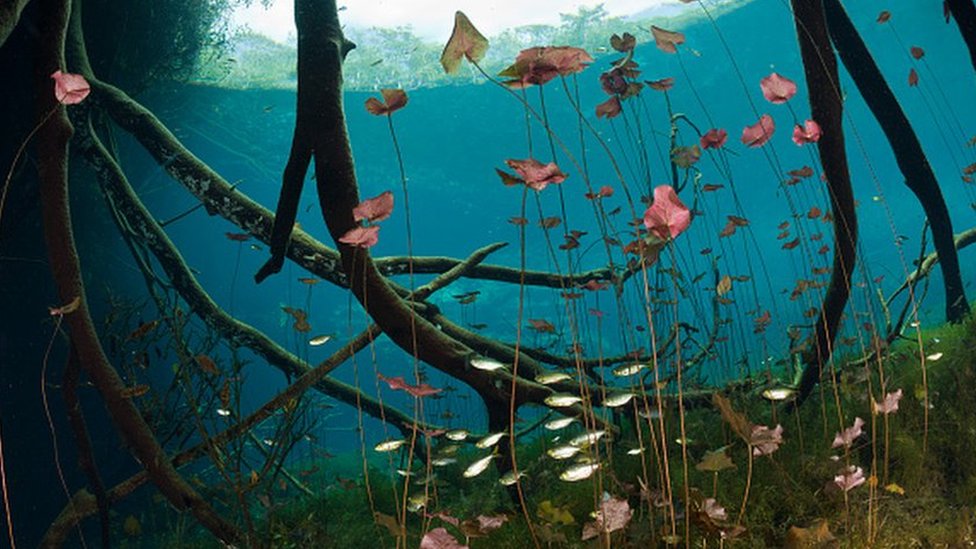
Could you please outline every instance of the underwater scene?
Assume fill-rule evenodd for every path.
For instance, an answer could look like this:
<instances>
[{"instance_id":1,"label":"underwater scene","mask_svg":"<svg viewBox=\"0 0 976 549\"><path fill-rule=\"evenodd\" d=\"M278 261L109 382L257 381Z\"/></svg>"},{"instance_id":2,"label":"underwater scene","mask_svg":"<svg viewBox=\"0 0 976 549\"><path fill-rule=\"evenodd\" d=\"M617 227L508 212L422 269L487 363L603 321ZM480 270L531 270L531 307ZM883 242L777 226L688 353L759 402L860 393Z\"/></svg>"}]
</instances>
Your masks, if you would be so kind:
<instances>
[{"instance_id":1,"label":"underwater scene","mask_svg":"<svg viewBox=\"0 0 976 549\"><path fill-rule=\"evenodd\" d=\"M249 0L14 0L0 7L0 308L0 547L571 548L617 547L958 548L976 545L976 289L976 4L971 0L667 0L594 2Z\"/></svg>"}]
</instances>

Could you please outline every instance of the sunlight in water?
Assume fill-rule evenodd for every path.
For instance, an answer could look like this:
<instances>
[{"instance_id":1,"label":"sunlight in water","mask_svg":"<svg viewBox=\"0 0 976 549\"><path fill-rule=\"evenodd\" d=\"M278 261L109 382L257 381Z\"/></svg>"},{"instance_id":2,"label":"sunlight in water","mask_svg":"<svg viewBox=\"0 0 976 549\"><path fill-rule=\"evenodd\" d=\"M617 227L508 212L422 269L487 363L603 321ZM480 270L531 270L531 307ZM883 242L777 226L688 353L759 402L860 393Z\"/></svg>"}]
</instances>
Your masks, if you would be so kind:
<instances>
[{"instance_id":1,"label":"sunlight in water","mask_svg":"<svg viewBox=\"0 0 976 549\"><path fill-rule=\"evenodd\" d=\"M445 41L450 33L450 23L456 10L460 10L479 21L479 28L489 36L511 27L536 24L559 24L561 13L576 13L581 7L591 9L601 4L611 16L628 17L642 12L658 15L672 15L688 7L675 0L610 0L602 2L571 0L535 0L530 11L525 9L525 2L518 0L498 0L489 2L474 0L458 0L447 2L440 0L378 0L372 1L352 0L344 2L340 0L338 6L347 8L339 13L343 24L357 28L411 26L417 36L429 41ZM294 35L293 1L277 0L267 10L258 2L238 9L231 20L234 25L245 26L278 42L286 42Z\"/></svg>"}]
</instances>

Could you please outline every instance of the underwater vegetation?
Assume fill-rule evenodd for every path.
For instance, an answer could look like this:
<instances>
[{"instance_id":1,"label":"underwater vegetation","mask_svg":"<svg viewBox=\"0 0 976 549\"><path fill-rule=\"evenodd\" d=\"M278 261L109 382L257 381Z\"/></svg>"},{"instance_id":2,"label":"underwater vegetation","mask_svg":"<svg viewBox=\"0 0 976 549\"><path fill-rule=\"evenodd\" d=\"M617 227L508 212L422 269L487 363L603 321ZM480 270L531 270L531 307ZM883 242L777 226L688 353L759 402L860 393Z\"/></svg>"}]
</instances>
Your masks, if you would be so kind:
<instances>
[{"instance_id":1,"label":"underwater vegetation","mask_svg":"<svg viewBox=\"0 0 976 549\"><path fill-rule=\"evenodd\" d=\"M461 10L455 13L450 39L410 60L439 75L419 82L466 80L443 91L381 83L364 95L343 89L357 52L334 0L295 0L295 90L198 90L202 55L220 55L219 14L228 1L178 7L160 25L188 29L140 74L110 40L84 11L86 0L37 0L0 13L0 45L24 16L33 59L24 81L29 130L18 136L0 194L0 237L23 210L7 205L33 189L55 296L20 317L38 320L43 353L30 377L44 412L42 435L61 512L39 517L19 506L6 466L21 440L0 440L0 470L6 542L23 546L25 523L42 522L41 547L357 547L956 547L972 545L976 497L975 326L968 294L973 262L964 259L976 230L953 228L976 208L973 107L950 100L976 85L976 62L950 69L966 75L963 92L943 85L922 46L906 46L896 6L878 11L870 24L894 36L906 74L889 75L840 0L757 1L741 9L774 10L789 26L791 63L764 49L758 69L737 53L716 5L690 1L700 26L677 28L664 21L592 37L607 22L596 9L565 17L566 43L524 43L495 69L489 66L493 44ZM976 9L971 0L952 0L934 15L976 59ZM942 140L931 160L922 145L933 131L918 122L905 92L918 93ZM113 247L129 255L122 274L99 262ZM196 120L194 101L211 93L236 103L207 102L208 119ZM98 196L99 212L71 207L88 194ZM285 118L272 98L286 96L295 110ZM107 467L122 444L128 469Z\"/></svg>"}]
</instances>

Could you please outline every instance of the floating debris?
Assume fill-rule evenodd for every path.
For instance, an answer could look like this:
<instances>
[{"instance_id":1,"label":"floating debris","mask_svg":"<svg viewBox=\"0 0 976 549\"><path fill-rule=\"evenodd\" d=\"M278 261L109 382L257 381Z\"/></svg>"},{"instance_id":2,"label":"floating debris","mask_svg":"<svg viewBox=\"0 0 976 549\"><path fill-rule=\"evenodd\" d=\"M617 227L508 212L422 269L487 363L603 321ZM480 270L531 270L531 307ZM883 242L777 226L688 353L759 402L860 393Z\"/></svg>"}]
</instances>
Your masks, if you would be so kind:
<instances>
[{"instance_id":1,"label":"floating debris","mask_svg":"<svg viewBox=\"0 0 976 549\"><path fill-rule=\"evenodd\" d=\"M478 357L470 360L470 364L477 369L489 372L508 369L506 365L496 360L485 357Z\"/></svg>"},{"instance_id":2,"label":"floating debris","mask_svg":"<svg viewBox=\"0 0 976 549\"><path fill-rule=\"evenodd\" d=\"M383 453L395 451L401 447L406 444L406 440L402 439L392 439L378 444L374 447L374 451Z\"/></svg>"},{"instance_id":3,"label":"floating debris","mask_svg":"<svg viewBox=\"0 0 976 549\"><path fill-rule=\"evenodd\" d=\"M545 404L554 407L567 407L582 402L582 398L578 396L566 393L556 393L544 399Z\"/></svg>"},{"instance_id":4,"label":"floating debris","mask_svg":"<svg viewBox=\"0 0 976 549\"><path fill-rule=\"evenodd\" d=\"M158 319L147 322L141 324L127 336L126 341L132 341L141 339L158 327L160 322Z\"/></svg>"},{"instance_id":5,"label":"floating debris","mask_svg":"<svg viewBox=\"0 0 976 549\"><path fill-rule=\"evenodd\" d=\"M553 373L549 373L541 374L535 377L535 381L543 385L547 385L561 382L573 379L570 375L562 372L555 372Z\"/></svg>"},{"instance_id":6,"label":"floating debris","mask_svg":"<svg viewBox=\"0 0 976 549\"><path fill-rule=\"evenodd\" d=\"M589 478L594 472L600 468L600 463L591 463L589 464L582 464L571 467L560 474L560 479L569 482L575 482Z\"/></svg>"},{"instance_id":7,"label":"floating debris","mask_svg":"<svg viewBox=\"0 0 976 549\"><path fill-rule=\"evenodd\" d=\"M490 434L477 442L475 446L481 449L486 449L491 447L497 444L504 435L508 434L504 432L500 432L498 433Z\"/></svg>"},{"instance_id":8,"label":"floating debris","mask_svg":"<svg viewBox=\"0 0 976 549\"><path fill-rule=\"evenodd\" d=\"M559 430L564 428L576 421L576 418L570 417L566 418L562 418L550 421L544 424L544 428L548 430Z\"/></svg>"},{"instance_id":9,"label":"floating debris","mask_svg":"<svg viewBox=\"0 0 976 549\"><path fill-rule=\"evenodd\" d=\"M478 460L471 464L463 473L463 477L468 478L476 477L486 470L492 459L496 457L495 453Z\"/></svg>"}]
</instances>

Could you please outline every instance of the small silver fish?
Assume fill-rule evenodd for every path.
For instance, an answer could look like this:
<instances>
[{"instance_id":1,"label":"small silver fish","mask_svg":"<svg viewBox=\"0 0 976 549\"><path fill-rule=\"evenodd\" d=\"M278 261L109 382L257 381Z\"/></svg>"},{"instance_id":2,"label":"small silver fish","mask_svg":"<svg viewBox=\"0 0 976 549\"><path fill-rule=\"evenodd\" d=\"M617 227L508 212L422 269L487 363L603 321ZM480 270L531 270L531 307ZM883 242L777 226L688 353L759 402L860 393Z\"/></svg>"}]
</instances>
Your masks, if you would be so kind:
<instances>
[{"instance_id":1,"label":"small silver fish","mask_svg":"<svg viewBox=\"0 0 976 549\"><path fill-rule=\"evenodd\" d=\"M482 449L486 449L491 447L497 444L504 435L508 434L504 432L500 432L487 435L487 436L480 440L475 444L478 448Z\"/></svg>"},{"instance_id":2,"label":"small silver fish","mask_svg":"<svg viewBox=\"0 0 976 549\"><path fill-rule=\"evenodd\" d=\"M935 352L937 353L933 353L926 356L926 359L930 361L936 361L940 360L943 356L944 352Z\"/></svg>"},{"instance_id":3,"label":"small silver fish","mask_svg":"<svg viewBox=\"0 0 976 549\"><path fill-rule=\"evenodd\" d=\"M632 393L619 393L617 394L608 395L606 399L603 399L602 406L609 407L619 407L624 405L631 401L635 395Z\"/></svg>"},{"instance_id":4,"label":"small silver fish","mask_svg":"<svg viewBox=\"0 0 976 549\"><path fill-rule=\"evenodd\" d=\"M590 477L594 472L600 468L600 463L586 463L575 465L564 471L560 475L560 479L569 482L576 482Z\"/></svg>"},{"instance_id":5,"label":"small silver fish","mask_svg":"<svg viewBox=\"0 0 976 549\"><path fill-rule=\"evenodd\" d=\"M587 447L595 443L608 432L604 430L599 430L590 432L579 435L570 440L569 444L583 448Z\"/></svg>"},{"instance_id":6,"label":"small silver fish","mask_svg":"<svg viewBox=\"0 0 976 549\"><path fill-rule=\"evenodd\" d=\"M462 429L459 429L446 432L444 436L448 439L454 441L462 441L466 439L469 435L469 431Z\"/></svg>"},{"instance_id":7,"label":"small silver fish","mask_svg":"<svg viewBox=\"0 0 976 549\"><path fill-rule=\"evenodd\" d=\"M504 486L510 486L515 484L519 478L526 476L524 472L520 471L517 476L517 478L513 471L510 471L501 476L498 482Z\"/></svg>"},{"instance_id":8,"label":"small silver fish","mask_svg":"<svg viewBox=\"0 0 976 549\"><path fill-rule=\"evenodd\" d=\"M576 418L568 417L570 418L562 418L550 421L544 424L544 428L548 430L559 430L564 428L576 421Z\"/></svg>"},{"instance_id":9,"label":"small silver fish","mask_svg":"<svg viewBox=\"0 0 976 549\"><path fill-rule=\"evenodd\" d=\"M455 444L451 444L438 449L438 454L442 456L450 456L456 454L460 448L460 446Z\"/></svg>"},{"instance_id":10,"label":"small silver fish","mask_svg":"<svg viewBox=\"0 0 976 549\"><path fill-rule=\"evenodd\" d=\"M643 418L648 419L658 419L660 416L660 411L656 408L649 409L651 410L643 409L638 411L638 415Z\"/></svg>"},{"instance_id":11,"label":"small silver fish","mask_svg":"<svg viewBox=\"0 0 976 549\"><path fill-rule=\"evenodd\" d=\"M406 440L402 439L393 439L391 440L385 441L378 444L374 447L374 451L382 453L395 451L406 444Z\"/></svg>"},{"instance_id":12,"label":"small silver fish","mask_svg":"<svg viewBox=\"0 0 976 549\"><path fill-rule=\"evenodd\" d=\"M468 478L476 477L486 470L492 459L496 457L494 453L472 463L463 473L463 477Z\"/></svg>"},{"instance_id":13,"label":"small silver fish","mask_svg":"<svg viewBox=\"0 0 976 549\"><path fill-rule=\"evenodd\" d=\"M562 372L555 372L553 373L549 373L541 374L535 377L536 382L543 385L547 385L569 380L573 379L570 375Z\"/></svg>"},{"instance_id":14,"label":"small silver fish","mask_svg":"<svg viewBox=\"0 0 976 549\"><path fill-rule=\"evenodd\" d=\"M628 455L634 456L636 455L640 455L645 450L641 447L630 449L625 453Z\"/></svg>"},{"instance_id":15,"label":"small silver fish","mask_svg":"<svg viewBox=\"0 0 976 549\"><path fill-rule=\"evenodd\" d=\"M578 446L569 444L552 448L547 450L547 454L554 459L560 460L564 459L568 459L578 454L582 449Z\"/></svg>"},{"instance_id":16,"label":"small silver fish","mask_svg":"<svg viewBox=\"0 0 976 549\"><path fill-rule=\"evenodd\" d=\"M408 498L407 509L412 512L417 512L425 507L428 499L424 494L416 494Z\"/></svg>"},{"instance_id":17,"label":"small silver fish","mask_svg":"<svg viewBox=\"0 0 976 549\"><path fill-rule=\"evenodd\" d=\"M768 388L762 391L761 396L766 399L772 401L783 401L788 399L794 395L795 391L793 388L784 386L777 386Z\"/></svg>"},{"instance_id":18,"label":"small silver fish","mask_svg":"<svg viewBox=\"0 0 976 549\"><path fill-rule=\"evenodd\" d=\"M635 364L627 364L619 366L613 369L612 372L613 375L619 377L626 377L634 375L641 371L643 369L647 367L647 364L637 363Z\"/></svg>"},{"instance_id":19,"label":"small silver fish","mask_svg":"<svg viewBox=\"0 0 976 549\"><path fill-rule=\"evenodd\" d=\"M314 346L320 346L330 341L334 337L330 334L322 334L324 335L315 336L309 340L309 345Z\"/></svg>"},{"instance_id":20,"label":"small silver fish","mask_svg":"<svg viewBox=\"0 0 976 549\"><path fill-rule=\"evenodd\" d=\"M457 459L453 458L445 457L443 458L436 458L431 461L431 465L435 467L442 467L456 463Z\"/></svg>"},{"instance_id":21,"label":"small silver fish","mask_svg":"<svg viewBox=\"0 0 976 549\"><path fill-rule=\"evenodd\" d=\"M477 369L490 372L500 370L507 369L506 365L496 360L485 357L477 357L470 360L471 366Z\"/></svg>"},{"instance_id":22,"label":"small silver fish","mask_svg":"<svg viewBox=\"0 0 976 549\"><path fill-rule=\"evenodd\" d=\"M231 411L227 409L222 408L218 408L216 411L217 415L222 417L226 417L231 415Z\"/></svg>"},{"instance_id":23,"label":"small silver fish","mask_svg":"<svg viewBox=\"0 0 976 549\"><path fill-rule=\"evenodd\" d=\"M545 404L554 407L567 407L581 402L582 398L578 396L566 393L556 393L544 399Z\"/></svg>"}]
</instances>

